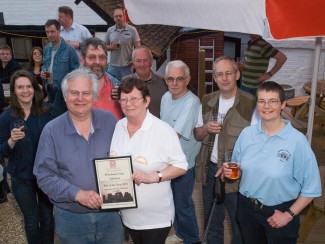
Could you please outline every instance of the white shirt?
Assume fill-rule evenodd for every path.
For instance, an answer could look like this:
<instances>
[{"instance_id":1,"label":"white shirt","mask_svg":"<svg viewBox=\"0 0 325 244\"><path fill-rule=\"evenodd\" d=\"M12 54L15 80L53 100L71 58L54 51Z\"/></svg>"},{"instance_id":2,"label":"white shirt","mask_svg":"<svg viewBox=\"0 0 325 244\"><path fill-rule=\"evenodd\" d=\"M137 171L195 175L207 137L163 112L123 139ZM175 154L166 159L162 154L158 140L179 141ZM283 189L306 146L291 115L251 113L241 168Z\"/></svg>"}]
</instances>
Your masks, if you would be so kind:
<instances>
[{"instance_id":1,"label":"white shirt","mask_svg":"<svg viewBox=\"0 0 325 244\"><path fill-rule=\"evenodd\" d=\"M110 149L111 155L118 156L122 156L131 155L132 159L133 170L136 171L140 170L149 173L162 170L171 165L182 169L187 170L188 164L185 156L182 150L179 139L174 129L164 122L160 120L148 111L146 117L140 129L130 138L127 129L127 117L120 120L116 125ZM121 210L122 220L127 227L138 230L147 229L162 228L170 226L174 219L174 205L172 191L169 180L160 183L142 184L139 186L135 185L137 198L138 208L132 209L125 209Z\"/></svg>"},{"instance_id":2,"label":"white shirt","mask_svg":"<svg viewBox=\"0 0 325 244\"><path fill-rule=\"evenodd\" d=\"M235 97L234 97L230 99L225 99L220 96L219 103L218 113L227 114L228 110L233 106L235 99ZM214 163L217 163L218 159L218 138L219 134L215 134L215 139L212 151L210 160ZM198 117L198 122L195 127L197 127L195 128L201 127L204 125L202 115L202 106L201 104L200 111Z\"/></svg>"}]
</instances>

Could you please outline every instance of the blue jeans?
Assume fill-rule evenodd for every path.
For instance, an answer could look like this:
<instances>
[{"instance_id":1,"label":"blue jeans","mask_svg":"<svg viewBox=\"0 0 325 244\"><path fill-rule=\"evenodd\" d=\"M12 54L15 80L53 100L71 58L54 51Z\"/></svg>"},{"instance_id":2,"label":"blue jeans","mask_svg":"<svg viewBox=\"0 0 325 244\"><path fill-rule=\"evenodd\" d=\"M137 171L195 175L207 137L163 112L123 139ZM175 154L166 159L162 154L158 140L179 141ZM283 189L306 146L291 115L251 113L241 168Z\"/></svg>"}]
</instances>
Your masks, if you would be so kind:
<instances>
[{"instance_id":1,"label":"blue jeans","mask_svg":"<svg viewBox=\"0 0 325 244\"><path fill-rule=\"evenodd\" d=\"M56 207L54 207L54 216L55 220L56 232L60 239L60 244L94 244L92 243L101 244L119 244L123 243L124 235L124 230L119 213L116 211L109 211L94 213L77 213L66 210Z\"/></svg>"},{"instance_id":2,"label":"blue jeans","mask_svg":"<svg viewBox=\"0 0 325 244\"><path fill-rule=\"evenodd\" d=\"M131 68L127 66L125 67L120 67L112 65L109 65L108 70L107 68L107 72L113 76L120 81L121 81L123 77L128 75L132 74L132 72Z\"/></svg>"},{"instance_id":3,"label":"blue jeans","mask_svg":"<svg viewBox=\"0 0 325 244\"><path fill-rule=\"evenodd\" d=\"M232 231L232 244L239 244L243 243L242 238L241 232L237 220L238 198L238 192L233 193L227 193L225 196L225 201L221 204L217 204L213 213L210 227L207 239L209 244L219 244L224 243L224 227L225 213L225 209L227 209L230 219ZM214 201L215 176L217 169L217 164L213 163L210 163L208 172L206 180L206 185L202 187L203 195L204 219L205 228L206 228L210 214L210 211L213 205Z\"/></svg>"},{"instance_id":4,"label":"blue jeans","mask_svg":"<svg viewBox=\"0 0 325 244\"><path fill-rule=\"evenodd\" d=\"M46 195L39 189L37 185L36 180L22 180L11 177L12 189L13 194L24 217L25 229L26 234L28 243L37 244L39 243L46 244L54 243L54 235L53 212L53 206Z\"/></svg>"},{"instance_id":5,"label":"blue jeans","mask_svg":"<svg viewBox=\"0 0 325 244\"><path fill-rule=\"evenodd\" d=\"M256 94L257 88L253 88L245 87L242 83L240 89L247 92L252 94L252 95L256 96Z\"/></svg>"},{"instance_id":6,"label":"blue jeans","mask_svg":"<svg viewBox=\"0 0 325 244\"><path fill-rule=\"evenodd\" d=\"M240 194L239 197L238 220L239 221L245 243L254 244L295 244L297 240L300 224L299 216L295 216L287 225L281 228L272 228L267 221L268 218L274 214L274 210L276 209L283 212L287 209L293 204L295 200L287 202L274 206L265 206L257 205L248 198Z\"/></svg>"},{"instance_id":7,"label":"blue jeans","mask_svg":"<svg viewBox=\"0 0 325 244\"><path fill-rule=\"evenodd\" d=\"M176 235L183 239L185 244L192 244L199 241L199 234L197 221L195 211L195 205L192 196L194 185L195 177L194 172L194 168L192 168L187 171L187 173L172 180L171 183L173 193L175 208L175 214L174 227L176 231Z\"/></svg>"}]
</instances>

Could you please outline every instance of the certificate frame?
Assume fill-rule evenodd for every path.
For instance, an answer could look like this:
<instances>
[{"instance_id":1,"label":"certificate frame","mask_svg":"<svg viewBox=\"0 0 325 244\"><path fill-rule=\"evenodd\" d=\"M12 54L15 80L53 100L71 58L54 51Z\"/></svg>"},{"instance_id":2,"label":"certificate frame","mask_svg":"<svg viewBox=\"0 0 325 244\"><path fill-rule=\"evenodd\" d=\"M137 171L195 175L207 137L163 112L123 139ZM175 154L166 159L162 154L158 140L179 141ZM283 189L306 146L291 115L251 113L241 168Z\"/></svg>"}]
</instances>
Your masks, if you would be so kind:
<instances>
[{"instance_id":1,"label":"certificate frame","mask_svg":"<svg viewBox=\"0 0 325 244\"><path fill-rule=\"evenodd\" d=\"M132 164L132 160L131 156L120 156L122 157L117 157L97 158L93 160L95 172L97 187L98 192L104 204L101 207L102 210L120 209L129 208L137 208L137 201L134 181L132 179L133 169Z\"/></svg>"}]
</instances>

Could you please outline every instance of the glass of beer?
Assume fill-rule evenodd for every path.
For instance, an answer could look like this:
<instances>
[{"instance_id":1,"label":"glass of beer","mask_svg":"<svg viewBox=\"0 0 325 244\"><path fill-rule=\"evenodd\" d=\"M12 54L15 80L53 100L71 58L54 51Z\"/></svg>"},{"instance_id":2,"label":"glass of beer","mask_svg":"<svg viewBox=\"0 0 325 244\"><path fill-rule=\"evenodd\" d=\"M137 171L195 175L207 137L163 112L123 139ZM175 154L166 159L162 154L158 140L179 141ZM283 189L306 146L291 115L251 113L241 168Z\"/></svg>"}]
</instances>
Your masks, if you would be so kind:
<instances>
[{"instance_id":1,"label":"glass of beer","mask_svg":"<svg viewBox=\"0 0 325 244\"><path fill-rule=\"evenodd\" d=\"M44 74L45 78L45 79L49 79L51 75L51 73L48 69L47 67L43 66L42 65L42 70Z\"/></svg>"},{"instance_id":2,"label":"glass of beer","mask_svg":"<svg viewBox=\"0 0 325 244\"><path fill-rule=\"evenodd\" d=\"M228 165L228 166L232 171L230 178L230 179L234 180L238 179L240 174L239 175L240 162L238 153L234 153L233 151L226 151L225 154L225 161Z\"/></svg>"}]
</instances>

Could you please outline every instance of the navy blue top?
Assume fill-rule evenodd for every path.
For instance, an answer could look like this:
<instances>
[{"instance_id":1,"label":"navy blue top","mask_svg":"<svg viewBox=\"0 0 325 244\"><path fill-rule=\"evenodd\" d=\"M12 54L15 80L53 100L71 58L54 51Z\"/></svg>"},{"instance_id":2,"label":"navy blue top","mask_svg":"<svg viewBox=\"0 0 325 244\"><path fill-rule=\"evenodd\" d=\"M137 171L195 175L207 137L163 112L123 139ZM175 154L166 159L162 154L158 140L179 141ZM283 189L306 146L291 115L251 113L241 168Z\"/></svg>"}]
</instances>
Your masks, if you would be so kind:
<instances>
[{"instance_id":1,"label":"navy blue top","mask_svg":"<svg viewBox=\"0 0 325 244\"><path fill-rule=\"evenodd\" d=\"M44 127L52 118L50 111L44 114L36 115L30 114L26 121L24 121L24 125L25 137L22 139L17 141L13 149L9 148L8 141L11 135L11 131L14 127L13 125L15 120L19 119L22 120L21 117L15 119L12 115L14 109L10 108L1 114L0 119L0 151L3 156L8 157L8 165L7 169L11 176L20 179L35 179L35 176L33 174L33 169L35 157L39 140L40 135Z\"/></svg>"}]
</instances>

